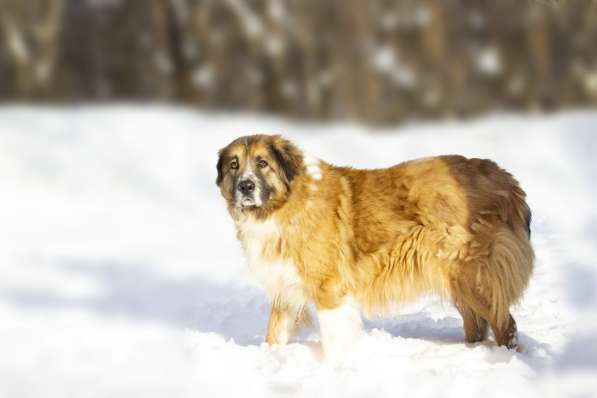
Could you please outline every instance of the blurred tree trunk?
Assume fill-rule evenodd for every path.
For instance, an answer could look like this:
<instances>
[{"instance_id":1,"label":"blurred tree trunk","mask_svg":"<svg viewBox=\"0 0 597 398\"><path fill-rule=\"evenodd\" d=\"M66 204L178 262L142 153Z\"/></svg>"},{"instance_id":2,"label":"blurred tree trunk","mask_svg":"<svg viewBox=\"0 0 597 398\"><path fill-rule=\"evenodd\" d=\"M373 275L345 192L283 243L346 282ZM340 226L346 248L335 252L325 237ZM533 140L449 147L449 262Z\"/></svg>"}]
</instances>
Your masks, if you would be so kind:
<instances>
[{"instance_id":1,"label":"blurred tree trunk","mask_svg":"<svg viewBox=\"0 0 597 398\"><path fill-rule=\"evenodd\" d=\"M89 1L67 0L61 38L60 67L56 77L60 84L59 95L63 98L70 98L86 100L101 99L175 99L174 66L176 62L171 51L171 13L169 0Z\"/></svg>"},{"instance_id":2,"label":"blurred tree trunk","mask_svg":"<svg viewBox=\"0 0 597 398\"><path fill-rule=\"evenodd\" d=\"M0 29L10 66L9 69L13 71L14 81L12 87L13 96L18 99L43 99L48 97L51 92L57 53L59 47L58 38L62 20L64 0L29 0L25 2L17 0L0 0Z\"/></svg>"},{"instance_id":3,"label":"blurred tree trunk","mask_svg":"<svg viewBox=\"0 0 597 398\"><path fill-rule=\"evenodd\" d=\"M395 123L409 117L441 117L473 114L494 109L527 109L538 110L597 104L597 0L444 0L84 0L0 0L0 100L141 100L180 101L208 108L263 111L310 118L354 118L372 123Z\"/></svg>"}]
</instances>

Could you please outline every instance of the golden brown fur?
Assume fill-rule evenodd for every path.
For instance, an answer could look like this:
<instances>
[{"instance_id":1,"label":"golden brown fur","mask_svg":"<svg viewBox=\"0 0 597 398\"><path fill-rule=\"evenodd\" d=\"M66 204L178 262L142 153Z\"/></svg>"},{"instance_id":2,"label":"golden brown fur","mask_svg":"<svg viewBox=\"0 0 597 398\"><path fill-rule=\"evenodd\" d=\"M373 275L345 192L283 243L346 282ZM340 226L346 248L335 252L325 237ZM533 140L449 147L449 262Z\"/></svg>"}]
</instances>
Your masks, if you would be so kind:
<instances>
[{"instance_id":1,"label":"golden brown fur","mask_svg":"<svg viewBox=\"0 0 597 398\"><path fill-rule=\"evenodd\" d=\"M270 343L282 342L308 317L304 307L312 301L318 311L340 307L345 298L352 297L368 315L383 314L425 292L432 292L452 302L463 316L466 342L476 342L486 337L488 323L493 331L498 345L516 346L516 325L508 309L523 295L533 269L533 252L529 239L530 210L525 202L525 194L513 177L490 160L468 159L461 156L443 156L407 162L385 169L365 170L334 166L321 161L309 163L299 149L279 136L262 135L240 138L222 150L218 168L218 182L250 262L266 283L273 303L267 339ZM270 190L262 206L243 208L234 200L238 176L247 169ZM239 161L237 170L227 165L233 157ZM268 164L262 168L255 163L257 156Z\"/></svg>"}]
</instances>

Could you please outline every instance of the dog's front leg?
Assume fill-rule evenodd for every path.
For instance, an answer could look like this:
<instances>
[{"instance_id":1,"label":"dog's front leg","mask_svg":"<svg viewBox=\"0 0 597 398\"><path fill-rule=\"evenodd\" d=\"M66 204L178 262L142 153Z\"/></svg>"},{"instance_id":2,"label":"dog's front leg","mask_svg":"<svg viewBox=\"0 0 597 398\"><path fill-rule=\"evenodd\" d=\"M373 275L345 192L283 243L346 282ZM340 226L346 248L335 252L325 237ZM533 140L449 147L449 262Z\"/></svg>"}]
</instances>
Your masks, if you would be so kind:
<instances>
[{"instance_id":1,"label":"dog's front leg","mask_svg":"<svg viewBox=\"0 0 597 398\"><path fill-rule=\"evenodd\" d=\"M287 344L291 333L291 321L290 312L288 308L279 304L274 301L272 306L268 323L266 341L269 345L280 344Z\"/></svg>"},{"instance_id":2,"label":"dog's front leg","mask_svg":"<svg viewBox=\"0 0 597 398\"><path fill-rule=\"evenodd\" d=\"M295 306L287 304L278 299L273 300L267 331L266 342L271 345L278 344L287 344L290 338L292 338L302 326L310 326L311 320L306 304Z\"/></svg>"}]
</instances>

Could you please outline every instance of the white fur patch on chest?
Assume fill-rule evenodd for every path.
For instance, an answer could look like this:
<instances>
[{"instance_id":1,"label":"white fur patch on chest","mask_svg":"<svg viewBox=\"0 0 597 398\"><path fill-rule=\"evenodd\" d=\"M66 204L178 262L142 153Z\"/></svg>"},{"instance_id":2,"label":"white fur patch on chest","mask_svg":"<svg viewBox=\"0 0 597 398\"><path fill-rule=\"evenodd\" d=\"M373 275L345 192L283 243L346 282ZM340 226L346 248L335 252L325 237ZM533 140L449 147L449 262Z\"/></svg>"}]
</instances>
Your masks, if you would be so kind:
<instances>
[{"instance_id":1,"label":"white fur patch on chest","mask_svg":"<svg viewBox=\"0 0 597 398\"><path fill-rule=\"evenodd\" d=\"M288 261L281 260L279 261L265 260L263 257L264 246L269 243L280 238L280 229L277 223L273 220L260 221L252 220L248 220L238 224L242 246L246 254L250 271L256 280L266 291L269 297L273 300L283 300L286 304L301 306L306 301L304 293L304 285L293 264Z\"/></svg>"}]
</instances>

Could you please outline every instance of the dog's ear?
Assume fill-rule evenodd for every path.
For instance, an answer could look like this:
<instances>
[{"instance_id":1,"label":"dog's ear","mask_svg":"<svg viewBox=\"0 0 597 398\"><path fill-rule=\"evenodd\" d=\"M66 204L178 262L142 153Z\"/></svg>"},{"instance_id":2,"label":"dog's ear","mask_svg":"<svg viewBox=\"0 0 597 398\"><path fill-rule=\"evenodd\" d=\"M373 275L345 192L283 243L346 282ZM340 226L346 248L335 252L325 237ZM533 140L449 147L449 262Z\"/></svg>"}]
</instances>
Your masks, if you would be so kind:
<instances>
[{"instance_id":1,"label":"dog's ear","mask_svg":"<svg viewBox=\"0 0 597 398\"><path fill-rule=\"evenodd\" d=\"M218 154L219 156L216 168L217 168L217 174L216 183L219 187L220 186L223 178L223 167L224 157L223 150L220 150Z\"/></svg>"},{"instance_id":2,"label":"dog's ear","mask_svg":"<svg viewBox=\"0 0 597 398\"><path fill-rule=\"evenodd\" d=\"M303 167L303 156L301 151L295 145L279 136L275 136L274 140L270 145L270 151L281 169L282 170L287 181L289 183L299 174Z\"/></svg>"}]
</instances>

